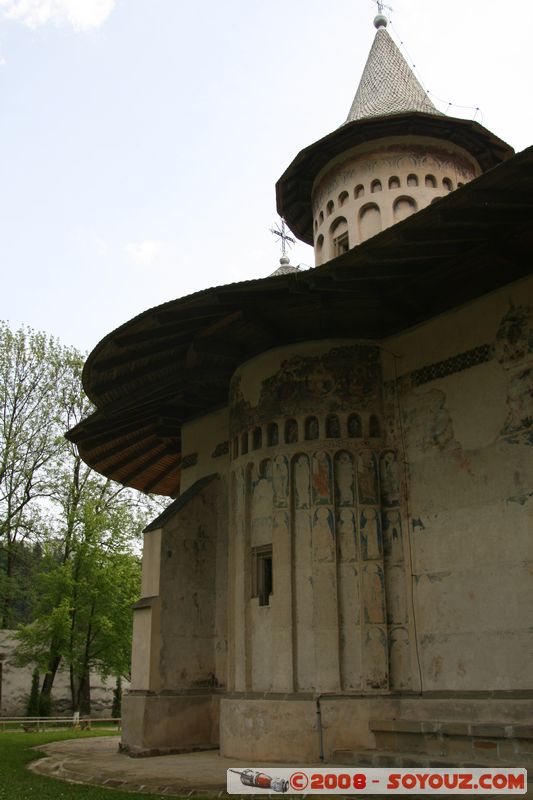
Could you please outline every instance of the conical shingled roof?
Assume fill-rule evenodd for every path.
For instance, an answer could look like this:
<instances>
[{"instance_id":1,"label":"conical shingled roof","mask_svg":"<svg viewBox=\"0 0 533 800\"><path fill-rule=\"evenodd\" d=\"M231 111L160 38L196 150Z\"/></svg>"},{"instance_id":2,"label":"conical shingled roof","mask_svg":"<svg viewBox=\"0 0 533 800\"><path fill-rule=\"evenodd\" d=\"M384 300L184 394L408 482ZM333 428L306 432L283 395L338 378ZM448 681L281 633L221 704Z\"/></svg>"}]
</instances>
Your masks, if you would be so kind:
<instances>
[{"instance_id":1,"label":"conical shingled roof","mask_svg":"<svg viewBox=\"0 0 533 800\"><path fill-rule=\"evenodd\" d=\"M275 271L271 273L269 277L288 274L295 272L300 272L299 268L294 266L290 264L290 260L286 257L282 257L280 260L280 265Z\"/></svg>"},{"instance_id":2,"label":"conical shingled roof","mask_svg":"<svg viewBox=\"0 0 533 800\"><path fill-rule=\"evenodd\" d=\"M348 115L346 122L409 112L422 112L442 116L430 100L385 28L380 27L377 31L359 86Z\"/></svg>"}]
</instances>

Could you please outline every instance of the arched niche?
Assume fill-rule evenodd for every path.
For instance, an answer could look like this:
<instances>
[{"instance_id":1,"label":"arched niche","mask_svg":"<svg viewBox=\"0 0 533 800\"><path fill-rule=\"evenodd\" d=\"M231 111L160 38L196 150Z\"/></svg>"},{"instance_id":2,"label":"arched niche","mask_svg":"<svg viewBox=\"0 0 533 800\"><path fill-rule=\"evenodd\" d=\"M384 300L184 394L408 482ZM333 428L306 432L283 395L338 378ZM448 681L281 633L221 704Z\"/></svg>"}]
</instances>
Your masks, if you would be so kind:
<instances>
[{"instance_id":1,"label":"arched niche","mask_svg":"<svg viewBox=\"0 0 533 800\"><path fill-rule=\"evenodd\" d=\"M278 445L279 441L279 431L277 423L273 422L268 425L267 432L267 443L269 447L272 446Z\"/></svg>"},{"instance_id":2,"label":"arched niche","mask_svg":"<svg viewBox=\"0 0 533 800\"><path fill-rule=\"evenodd\" d=\"M358 225L359 229L359 235L360 241L364 241L378 234L382 229L381 212L379 206L374 203L369 203L362 207L359 213Z\"/></svg>"},{"instance_id":3,"label":"arched niche","mask_svg":"<svg viewBox=\"0 0 533 800\"><path fill-rule=\"evenodd\" d=\"M410 216L417 211L417 205L414 199L404 195L396 200L393 205L393 213L394 221L398 222Z\"/></svg>"}]
</instances>

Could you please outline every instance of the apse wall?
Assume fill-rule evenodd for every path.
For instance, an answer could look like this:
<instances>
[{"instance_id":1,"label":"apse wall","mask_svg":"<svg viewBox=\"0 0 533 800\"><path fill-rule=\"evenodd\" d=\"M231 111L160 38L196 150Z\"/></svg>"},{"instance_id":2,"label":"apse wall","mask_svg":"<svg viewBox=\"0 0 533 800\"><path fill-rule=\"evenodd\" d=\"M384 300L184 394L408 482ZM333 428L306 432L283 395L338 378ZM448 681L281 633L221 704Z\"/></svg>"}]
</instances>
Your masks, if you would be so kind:
<instances>
[{"instance_id":1,"label":"apse wall","mask_svg":"<svg viewBox=\"0 0 533 800\"><path fill-rule=\"evenodd\" d=\"M397 453L386 444L383 420L380 349L372 345L343 341L315 342L268 352L239 368L232 382L230 406L232 453L230 488L229 583L229 690L260 692L374 692L410 686L410 644ZM272 577L272 591L266 596L263 584L266 558Z\"/></svg>"}]
</instances>

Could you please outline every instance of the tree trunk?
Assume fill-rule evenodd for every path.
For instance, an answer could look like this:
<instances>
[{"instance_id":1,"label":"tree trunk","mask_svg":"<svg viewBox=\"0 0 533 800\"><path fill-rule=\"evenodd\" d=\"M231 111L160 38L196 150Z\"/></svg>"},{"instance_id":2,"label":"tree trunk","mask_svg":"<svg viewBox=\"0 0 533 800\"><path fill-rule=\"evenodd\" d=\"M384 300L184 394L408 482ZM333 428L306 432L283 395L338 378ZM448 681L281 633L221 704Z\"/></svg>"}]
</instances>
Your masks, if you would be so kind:
<instances>
[{"instance_id":1,"label":"tree trunk","mask_svg":"<svg viewBox=\"0 0 533 800\"><path fill-rule=\"evenodd\" d=\"M2 629L10 629L12 621L12 606L13 602L12 593L12 583L15 557L14 559L13 544L9 537L9 530L7 534L6 557L6 571L5 592L2 603Z\"/></svg>"},{"instance_id":2,"label":"tree trunk","mask_svg":"<svg viewBox=\"0 0 533 800\"><path fill-rule=\"evenodd\" d=\"M80 683L80 708L81 716L86 717L90 717L91 711L91 695L90 676L88 670Z\"/></svg>"},{"instance_id":3,"label":"tree trunk","mask_svg":"<svg viewBox=\"0 0 533 800\"><path fill-rule=\"evenodd\" d=\"M50 712L51 700L51 693L56 674L61 661L61 656L51 656L49 660L47 671L44 677L40 695L40 712L42 716L48 716Z\"/></svg>"}]
</instances>

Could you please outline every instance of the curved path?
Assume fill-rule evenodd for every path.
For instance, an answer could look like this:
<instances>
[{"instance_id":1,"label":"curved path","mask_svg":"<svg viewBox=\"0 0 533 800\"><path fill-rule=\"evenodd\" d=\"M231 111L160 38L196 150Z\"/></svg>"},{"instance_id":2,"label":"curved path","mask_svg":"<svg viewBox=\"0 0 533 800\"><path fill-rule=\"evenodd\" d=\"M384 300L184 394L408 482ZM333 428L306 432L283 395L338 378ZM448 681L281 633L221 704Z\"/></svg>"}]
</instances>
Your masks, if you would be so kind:
<instances>
[{"instance_id":1,"label":"curved path","mask_svg":"<svg viewBox=\"0 0 533 800\"><path fill-rule=\"evenodd\" d=\"M242 766L242 762L220 757L217 750L175 755L158 756L147 758L132 758L118 751L120 737L101 737L63 741L40 745L37 749L48 754L43 758L30 763L30 769L44 775L72 782L99 785L134 792L149 792L166 796L196 794L226 794L226 771L229 767Z\"/></svg>"}]
</instances>

